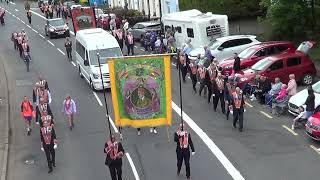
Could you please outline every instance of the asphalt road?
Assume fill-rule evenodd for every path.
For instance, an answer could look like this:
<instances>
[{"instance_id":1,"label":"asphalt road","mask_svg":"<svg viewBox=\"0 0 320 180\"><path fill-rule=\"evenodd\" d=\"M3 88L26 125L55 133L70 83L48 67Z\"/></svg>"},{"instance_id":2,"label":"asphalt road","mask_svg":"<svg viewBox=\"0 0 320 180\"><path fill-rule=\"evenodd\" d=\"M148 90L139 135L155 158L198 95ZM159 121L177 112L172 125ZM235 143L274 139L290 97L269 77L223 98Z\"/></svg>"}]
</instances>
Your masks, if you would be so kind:
<instances>
[{"instance_id":1,"label":"asphalt road","mask_svg":"<svg viewBox=\"0 0 320 180\"><path fill-rule=\"evenodd\" d=\"M78 179L82 180L91 179L110 179L109 174L104 164L103 145L108 136L104 107L100 106L95 96L86 82L79 78L77 68L69 62L64 54L63 39L53 39L48 41L44 34L44 19L34 14L32 25L28 27L22 21L27 22L22 2L8 5L0 4L8 10L6 17L6 25L0 28L0 42L4 48L0 50L5 58L9 68L8 70L12 84L11 101L11 137L8 180L23 179L27 180L44 178L51 179ZM220 112L213 112L212 105L207 104L206 99L193 94L190 79L183 86L183 111L191 118L186 118L196 149L196 155L191 158L191 175L194 180L209 180L214 179L221 180L237 179L258 180L284 180L319 179L318 167L320 156L310 145L318 148L320 145L306 137L303 130L289 131L284 127L290 127L292 116L272 117L269 109L260 106L254 102L249 102L245 116L245 128L243 134L233 129L231 121L226 121ZM179 108L173 105L173 125L167 131L167 127L158 128L158 135L149 134L148 129L143 129L141 137L137 137L135 128L125 128L123 143L126 151L132 159L133 165L129 163L128 157L124 158L123 173L124 179L136 179L155 180L166 179L170 180L179 179L184 179L183 174L179 177L176 176L175 144L171 140L179 122ZM52 109L56 119L56 129L60 146L57 152L57 168L48 176L44 153L40 151L40 143L38 129L35 125L33 133L29 138L25 133L22 119L19 114L19 103L24 95L31 96L32 87L37 78L38 74L42 74L47 80L53 95ZM18 56L9 39L11 31L25 29L28 34L32 57L31 72L26 73L25 66ZM79 112L76 116L76 128L71 133L68 129L66 121L61 112L63 98L67 94L71 94L77 102ZM179 96L178 75L174 65L172 68L172 88L173 102L179 105ZM106 94L112 117L113 117L110 93ZM135 51L140 54L145 54L138 45ZM98 100L103 100L102 92L97 92ZM34 161L34 163L26 164L25 160ZM132 168L137 170L137 178ZM241 175L237 174L238 169Z\"/></svg>"}]
</instances>

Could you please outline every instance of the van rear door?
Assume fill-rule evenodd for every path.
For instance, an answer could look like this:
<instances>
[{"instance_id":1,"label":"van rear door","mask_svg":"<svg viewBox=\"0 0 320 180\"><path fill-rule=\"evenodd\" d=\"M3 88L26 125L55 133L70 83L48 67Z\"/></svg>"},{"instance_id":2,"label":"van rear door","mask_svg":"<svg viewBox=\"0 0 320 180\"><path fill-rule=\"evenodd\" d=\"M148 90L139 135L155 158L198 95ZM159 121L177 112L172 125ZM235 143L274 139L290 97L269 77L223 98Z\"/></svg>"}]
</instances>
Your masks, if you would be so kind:
<instances>
[{"instance_id":1,"label":"van rear door","mask_svg":"<svg viewBox=\"0 0 320 180\"><path fill-rule=\"evenodd\" d=\"M315 46L316 42L312 41L304 41L306 42L302 42L297 49L297 51L304 52L302 53L308 54L308 53L310 50L311 49Z\"/></svg>"}]
</instances>

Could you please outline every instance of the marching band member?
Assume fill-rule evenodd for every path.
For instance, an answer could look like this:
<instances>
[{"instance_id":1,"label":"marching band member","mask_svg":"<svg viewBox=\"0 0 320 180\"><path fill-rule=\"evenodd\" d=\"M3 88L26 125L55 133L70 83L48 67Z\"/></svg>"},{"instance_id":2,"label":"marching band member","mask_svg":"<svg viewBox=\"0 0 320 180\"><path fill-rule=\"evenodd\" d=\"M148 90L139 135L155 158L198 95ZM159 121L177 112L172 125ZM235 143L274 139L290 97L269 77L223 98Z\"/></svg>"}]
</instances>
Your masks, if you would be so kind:
<instances>
[{"instance_id":1,"label":"marching band member","mask_svg":"<svg viewBox=\"0 0 320 180\"><path fill-rule=\"evenodd\" d=\"M197 65L195 60L191 60L190 65L189 63L190 70L191 68L190 79L192 80L192 84L194 92L195 93L197 93L196 87L197 81Z\"/></svg>"},{"instance_id":2,"label":"marching band member","mask_svg":"<svg viewBox=\"0 0 320 180\"><path fill-rule=\"evenodd\" d=\"M182 124L180 124L180 127L174 135L174 140L177 144L176 148L177 160L177 175L180 175L180 172L183 161L185 162L186 170L186 176L188 180L190 180L190 147L193 155L195 154L195 151L191 137L191 135L185 130L185 126Z\"/></svg>"},{"instance_id":3,"label":"marching band member","mask_svg":"<svg viewBox=\"0 0 320 180\"><path fill-rule=\"evenodd\" d=\"M55 131L53 125L48 122L50 121L45 121L43 122L43 126L40 130L40 135L42 144L42 148L41 148L45 153L47 160L49 170L48 173L50 173L53 171L53 167L56 167L55 162L55 150L57 142L56 137Z\"/></svg>"},{"instance_id":4,"label":"marching band member","mask_svg":"<svg viewBox=\"0 0 320 180\"><path fill-rule=\"evenodd\" d=\"M41 118L40 116L40 122L39 120L40 127L44 127L43 126L44 121L47 121L50 125L54 125L54 120L52 114L50 114L46 111L42 111L40 114Z\"/></svg>"},{"instance_id":5,"label":"marching band member","mask_svg":"<svg viewBox=\"0 0 320 180\"><path fill-rule=\"evenodd\" d=\"M236 128L236 124L238 120L239 122L239 131L242 132L243 130L243 122L244 104L244 100L242 90L238 87L236 87L235 92L232 93L232 100L233 118L233 127Z\"/></svg>"},{"instance_id":6,"label":"marching band member","mask_svg":"<svg viewBox=\"0 0 320 180\"><path fill-rule=\"evenodd\" d=\"M217 76L213 82L213 88L214 94L213 105L214 111L216 111L219 100L220 100L222 113L225 114L225 109L224 92L224 80L222 74L219 72L217 75Z\"/></svg>"},{"instance_id":7,"label":"marching band member","mask_svg":"<svg viewBox=\"0 0 320 180\"><path fill-rule=\"evenodd\" d=\"M121 142L117 142L114 135L112 135L111 138L111 140L105 143L104 153L106 153L105 166L106 164L109 168L111 177L112 180L122 180L122 158L124 154L124 150L122 145Z\"/></svg>"}]
</instances>

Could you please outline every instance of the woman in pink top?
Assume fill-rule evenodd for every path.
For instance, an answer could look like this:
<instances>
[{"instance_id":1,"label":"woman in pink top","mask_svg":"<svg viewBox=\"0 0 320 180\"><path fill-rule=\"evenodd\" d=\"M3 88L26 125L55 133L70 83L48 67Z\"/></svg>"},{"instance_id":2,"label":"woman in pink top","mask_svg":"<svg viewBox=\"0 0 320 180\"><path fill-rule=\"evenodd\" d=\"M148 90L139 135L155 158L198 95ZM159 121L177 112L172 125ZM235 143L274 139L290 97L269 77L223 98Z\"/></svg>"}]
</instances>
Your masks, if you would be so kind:
<instances>
[{"instance_id":1,"label":"woman in pink top","mask_svg":"<svg viewBox=\"0 0 320 180\"><path fill-rule=\"evenodd\" d=\"M282 84L281 90L280 91L278 95L275 99L276 101L280 101L284 100L285 96L286 98L287 90L287 85L286 84Z\"/></svg>"},{"instance_id":2,"label":"woman in pink top","mask_svg":"<svg viewBox=\"0 0 320 180\"><path fill-rule=\"evenodd\" d=\"M290 97L296 94L297 92L297 84L295 79L295 75L294 74L290 74L289 77L290 81L288 82L288 86L286 90L289 96Z\"/></svg>"}]
</instances>

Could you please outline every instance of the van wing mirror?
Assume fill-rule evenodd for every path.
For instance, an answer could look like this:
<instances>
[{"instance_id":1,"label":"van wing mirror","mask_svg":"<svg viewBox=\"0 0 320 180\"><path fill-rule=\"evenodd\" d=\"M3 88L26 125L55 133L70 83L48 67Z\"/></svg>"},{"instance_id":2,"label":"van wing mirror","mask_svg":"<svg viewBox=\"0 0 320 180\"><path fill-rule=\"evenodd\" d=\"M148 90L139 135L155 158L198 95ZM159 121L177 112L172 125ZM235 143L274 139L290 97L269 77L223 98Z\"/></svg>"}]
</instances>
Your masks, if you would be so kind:
<instances>
[{"instance_id":1,"label":"van wing mirror","mask_svg":"<svg viewBox=\"0 0 320 180\"><path fill-rule=\"evenodd\" d=\"M218 46L218 50L221 51L224 49L221 45L219 48Z\"/></svg>"},{"instance_id":2,"label":"van wing mirror","mask_svg":"<svg viewBox=\"0 0 320 180\"><path fill-rule=\"evenodd\" d=\"M89 61L88 60L84 60L84 66L89 66Z\"/></svg>"}]
</instances>

